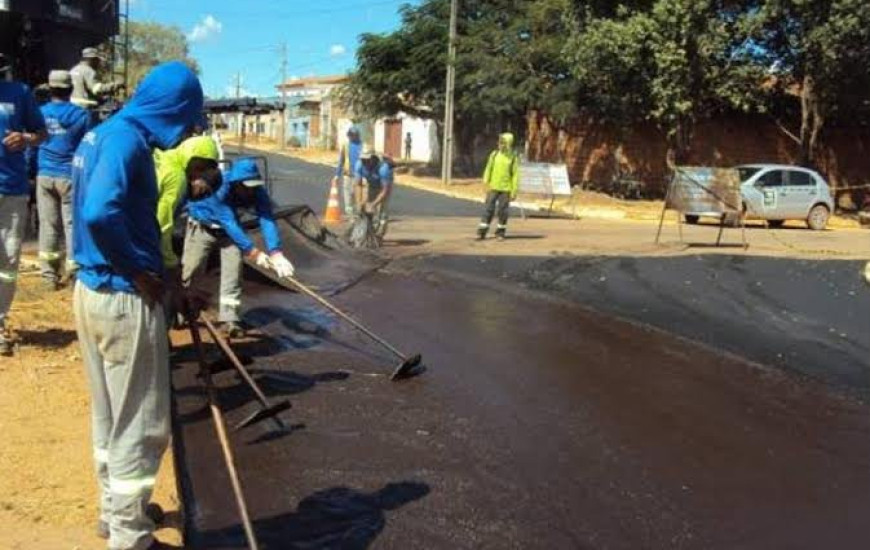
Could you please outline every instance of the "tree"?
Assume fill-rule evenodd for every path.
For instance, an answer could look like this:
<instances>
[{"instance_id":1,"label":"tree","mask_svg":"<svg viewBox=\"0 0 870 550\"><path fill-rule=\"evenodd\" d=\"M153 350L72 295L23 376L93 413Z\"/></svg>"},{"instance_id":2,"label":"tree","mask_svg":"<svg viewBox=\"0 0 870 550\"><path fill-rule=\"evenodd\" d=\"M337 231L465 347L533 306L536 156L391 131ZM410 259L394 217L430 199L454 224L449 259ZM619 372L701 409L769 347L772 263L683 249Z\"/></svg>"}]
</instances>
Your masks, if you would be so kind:
<instances>
[{"instance_id":1,"label":"tree","mask_svg":"<svg viewBox=\"0 0 870 550\"><path fill-rule=\"evenodd\" d=\"M463 0L459 11L457 50L457 75L455 95L458 161L466 170L474 168L473 142L483 129L494 126L523 133L528 109L541 108L563 120L573 114L577 104L576 95L567 65L560 55L561 41L565 28L561 13L568 7L568 0ZM449 0L427 0L416 6L401 7L402 24L395 32L383 35L363 34L357 54L357 67L345 92L345 98L358 113L374 117L395 115L399 111L434 120L440 129L445 103L445 76L449 6Z\"/></svg>"},{"instance_id":2,"label":"tree","mask_svg":"<svg viewBox=\"0 0 870 550\"><path fill-rule=\"evenodd\" d=\"M584 109L619 124L627 124L641 120L653 120L665 132L669 147L669 163L681 162L688 153L696 122L728 109L752 110L762 108L762 79L747 30L756 6L754 2L721 0L656 0L651 2L634 2L632 7L597 5L593 2L578 2L571 17L572 30L563 53L570 65L584 100Z\"/></svg>"},{"instance_id":3,"label":"tree","mask_svg":"<svg viewBox=\"0 0 870 550\"><path fill-rule=\"evenodd\" d=\"M870 93L870 4L863 0L767 0L757 15L762 24L761 30L756 34L762 56L776 82L778 110L788 114L788 100L796 91L799 96L799 131L790 131L783 122L779 126L800 146L803 163L811 165L817 161L821 136L826 126L832 121L846 121L866 116Z\"/></svg>"},{"instance_id":4,"label":"tree","mask_svg":"<svg viewBox=\"0 0 870 550\"><path fill-rule=\"evenodd\" d=\"M145 22L129 21L128 92L132 93L147 73L155 66L161 63L175 60L184 62L198 75L200 70L197 61L190 56L189 45L183 32L177 26L169 26L154 22ZM123 49L116 52L116 67L123 67Z\"/></svg>"}]
</instances>

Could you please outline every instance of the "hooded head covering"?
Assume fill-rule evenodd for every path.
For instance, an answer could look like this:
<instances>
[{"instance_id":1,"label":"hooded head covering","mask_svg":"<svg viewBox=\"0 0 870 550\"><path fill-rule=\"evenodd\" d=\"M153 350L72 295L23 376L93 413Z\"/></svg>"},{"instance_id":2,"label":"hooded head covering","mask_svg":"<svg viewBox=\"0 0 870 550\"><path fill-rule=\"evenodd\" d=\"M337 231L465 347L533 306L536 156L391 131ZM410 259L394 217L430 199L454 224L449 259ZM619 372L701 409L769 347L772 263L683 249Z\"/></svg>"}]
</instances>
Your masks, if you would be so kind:
<instances>
[{"instance_id":1,"label":"hooded head covering","mask_svg":"<svg viewBox=\"0 0 870 550\"><path fill-rule=\"evenodd\" d=\"M194 136L183 141L178 148L183 158L189 160L193 158L200 158L217 161L219 160L219 154L217 145L212 137L208 136Z\"/></svg>"},{"instance_id":2,"label":"hooded head covering","mask_svg":"<svg viewBox=\"0 0 870 550\"><path fill-rule=\"evenodd\" d=\"M499 139L499 145L509 150L513 148L514 142L514 136L511 132L508 132L500 134Z\"/></svg>"},{"instance_id":3,"label":"hooded head covering","mask_svg":"<svg viewBox=\"0 0 870 550\"><path fill-rule=\"evenodd\" d=\"M159 65L152 70L139 85L130 101L120 112L118 116L127 119L144 128L149 135L149 144L164 150L174 148L180 141L183 136L199 119L203 106L203 93L201 85L195 74L183 63L175 61Z\"/></svg>"}]
</instances>

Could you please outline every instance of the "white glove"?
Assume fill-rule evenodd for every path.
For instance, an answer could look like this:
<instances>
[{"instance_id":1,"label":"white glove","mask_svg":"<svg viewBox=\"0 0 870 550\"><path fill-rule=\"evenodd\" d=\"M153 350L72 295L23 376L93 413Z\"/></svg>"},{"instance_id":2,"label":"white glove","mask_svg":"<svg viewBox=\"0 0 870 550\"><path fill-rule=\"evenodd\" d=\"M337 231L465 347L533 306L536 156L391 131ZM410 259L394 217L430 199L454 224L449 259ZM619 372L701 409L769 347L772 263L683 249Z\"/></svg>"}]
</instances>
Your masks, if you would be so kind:
<instances>
[{"instance_id":1,"label":"white glove","mask_svg":"<svg viewBox=\"0 0 870 550\"><path fill-rule=\"evenodd\" d=\"M294 276L295 270L293 264L280 252L276 252L271 255L270 260L273 268L280 278L285 278Z\"/></svg>"},{"instance_id":2,"label":"white glove","mask_svg":"<svg viewBox=\"0 0 870 550\"><path fill-rule=\"evenodd\" d=\"M271 269L272 265L271 261L268 255L257 249L254 249L251 254L257 267L264 269Z\"/></svg>"},{"instance_id":3,"label":"white glove","mask_svg":"<svg viewBox=\"0 0 870 550\"><path fill-rule=\"evenodd\" d=\"M865 282L870 285L870 262L869 262L865 265L863 274Z\"/></svg>"}]
</instances>

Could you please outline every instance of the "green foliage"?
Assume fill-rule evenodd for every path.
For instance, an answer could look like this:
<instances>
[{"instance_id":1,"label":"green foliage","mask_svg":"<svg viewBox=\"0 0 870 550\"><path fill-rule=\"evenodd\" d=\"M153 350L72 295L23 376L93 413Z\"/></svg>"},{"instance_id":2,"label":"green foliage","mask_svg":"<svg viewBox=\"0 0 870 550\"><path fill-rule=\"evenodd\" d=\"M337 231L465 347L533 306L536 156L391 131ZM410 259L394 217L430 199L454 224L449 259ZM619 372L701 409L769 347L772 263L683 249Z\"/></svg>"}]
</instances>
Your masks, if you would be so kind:
<instances>
[{"instance_id":1,"label":"green foliage","mask_svg":"<svg viewBox=\"0 0 870 550\"><path fill-rule=\"evenodd\" d=\"M129 44L128 69L129 73L128 90L131 93L148 72L155 66L163 62L177 60L185 63L198 74L200 69L197 61L190 56L188 43L185 35L178 27L152 22L129 21ZM118 52L119 57L124 52ZM118 66L124 66L122 61Z\"/></svg>"}]
</instances>

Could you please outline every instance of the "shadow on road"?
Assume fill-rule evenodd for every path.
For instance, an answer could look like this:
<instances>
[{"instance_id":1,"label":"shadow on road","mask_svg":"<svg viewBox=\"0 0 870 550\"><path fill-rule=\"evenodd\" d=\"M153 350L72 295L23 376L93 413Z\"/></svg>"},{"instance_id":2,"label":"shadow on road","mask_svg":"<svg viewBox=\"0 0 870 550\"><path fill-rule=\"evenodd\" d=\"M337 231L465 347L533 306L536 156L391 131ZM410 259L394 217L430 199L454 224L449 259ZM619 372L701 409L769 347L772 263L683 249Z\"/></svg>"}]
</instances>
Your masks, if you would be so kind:
<instances>
[{"instance_id":1,"label":"shadow on road","mask_svg":"<svg viewBox=\"0 0 870 550\"><path fill-rule=\"evenodd\" d=\"M369 548L386 526L386 513L427 496L431 490L429 484L413 481L404 481L385 485L379 490L369 493L346 487L337 487L316 492L300 501L295 511L268 518L254 520L254 531L263 550L291 549L322 550L330 549L361 550ZM234 547L245 547L244 534L240 524L226 529L205 532L193 548Z\"/></svg>"}]
</instances>

